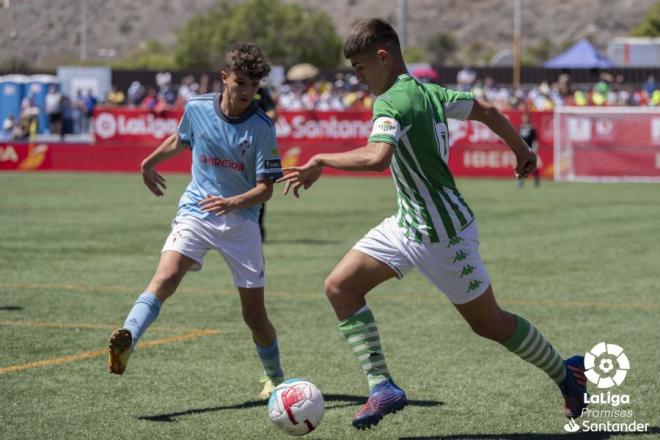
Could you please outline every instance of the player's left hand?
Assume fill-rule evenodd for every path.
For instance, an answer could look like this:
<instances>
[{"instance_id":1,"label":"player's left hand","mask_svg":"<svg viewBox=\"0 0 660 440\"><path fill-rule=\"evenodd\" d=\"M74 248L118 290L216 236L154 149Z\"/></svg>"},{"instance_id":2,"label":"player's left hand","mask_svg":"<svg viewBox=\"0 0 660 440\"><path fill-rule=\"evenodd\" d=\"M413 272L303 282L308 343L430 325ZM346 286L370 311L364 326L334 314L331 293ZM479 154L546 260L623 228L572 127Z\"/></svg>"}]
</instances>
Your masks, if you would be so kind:
<instances>
[{"instance_id":1,"label":"player's left hand","mask_svg":"<svg viewBox=\"0 0 660 440\"><path fill-rule=\"evenodd\" d=\"M525 178L536 170L537 158L535 153L528 149L526 149L520 153L516 154L516 164L515 173L517 178Z\"/></svg>"},{"instance_id":2,"label":"player's left hand","mask_svg":"<svg viewBox=\"0 0 660 440\"><path fill-rule=\"evenodd\" d=\"M298 167L289 167L283 168L283 171L288 174L276 181L277 183L286 182L284 194L288 194L289 190L293 187L293 193L296 198L299 198L299 190L302 186L305 190L313 185L321 176L323 169L323 167L317 159L313 157L305 165Z\"/></svg>"},{"instance_id":3,"label":"player's left hand","mask_svg":"<svg viewBox=\"0 0 660 440\"><path fill-rule=\"evenodd\" d=\"M207 194L206 198L199 202L200 207L204 212L213 213L217 216L224 215L236 209L233 204L231 199L218 196L212 196Z\"/></svg>"}]
</instances>

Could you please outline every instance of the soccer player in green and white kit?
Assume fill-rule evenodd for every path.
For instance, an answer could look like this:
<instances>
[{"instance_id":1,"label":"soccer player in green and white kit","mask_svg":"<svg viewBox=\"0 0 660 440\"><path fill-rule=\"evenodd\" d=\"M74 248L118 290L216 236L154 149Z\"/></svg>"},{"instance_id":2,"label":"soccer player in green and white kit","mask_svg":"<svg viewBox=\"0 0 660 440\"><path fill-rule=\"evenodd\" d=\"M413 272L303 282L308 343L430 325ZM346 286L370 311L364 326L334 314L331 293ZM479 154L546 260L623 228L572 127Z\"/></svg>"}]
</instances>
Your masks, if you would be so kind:
<instances>
[{"instance_id":1,"label":"soccer player in green and white kit","mask_svg":"<svg viewBox=\"0 0 660 440\"><path fill-rule=\"evenodd\" d=\"M500 309L495 299L489 278L479 253L477 223L473 213L458 190L447 165L449 152L447 118L476 120L485 124L506 142L517 157L516 174L523 179L535 169L536 158L507 119L494 107L478 100L470 93L452 91L433 84L421 84L407 73L396 32L386 21L372 18L358 22L344 43L344 54L351 62L359 79L378 97L373 106L373 129L366 146L344 153L314 155L304 166L285 169L288 174L278 181L286 181L285 195L291 188L297 198L301 187L308 189L321 175L323 167L354 171L381 171L389 166L396 186L398 207L397 213L371 230L342 259L325 281L325 290L339 320L339 326L368 379L370 390L369 400L353 418L353 425L360 430L377 424L383 416L401 410L407 403L406 395L393 381L386 364L375 319L365 300L366 294L385 280L402 277L410 268L416 268L450 299L459 312L477 334L500 343L513 353L544 371L559 386L564 398L564 412L567 417L579 417L584 407L583 394L587 391L582 358L578 355L564 361L542 334L524 318Z\"/></svg>"}]
</instances>

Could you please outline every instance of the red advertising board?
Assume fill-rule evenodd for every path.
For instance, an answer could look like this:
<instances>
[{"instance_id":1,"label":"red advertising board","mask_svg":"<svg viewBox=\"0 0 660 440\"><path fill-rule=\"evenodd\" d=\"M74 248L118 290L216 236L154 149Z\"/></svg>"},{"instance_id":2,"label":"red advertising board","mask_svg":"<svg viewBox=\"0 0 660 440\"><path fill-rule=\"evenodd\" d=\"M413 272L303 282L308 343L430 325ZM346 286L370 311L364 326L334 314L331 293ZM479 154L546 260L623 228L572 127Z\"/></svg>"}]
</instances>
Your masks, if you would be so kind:
<instances>
[{"instance_id":1,"label":"red advertising board","mask_svg":"<svg viewBox=\"0 0 660 440\"><path fill-rule=\"evenodd\" d=\"M22 143L13 143L9 144L0 144L0 170L35 171L74 171L97 172L139 172L141 161L154 150L151 146L101 146L86 144L48 144L42 143L34 145ZM191 164L191 153L185 152L180 155L162 164L159 169L166 172L189 172Z\"/></svg>"},{"instance_id":2,"label":"red advertising board","mask_svg":"<svg viewBox=\"0 0 660 440\"><path fill-rule=\"evenodd\" d=\"M562 167L559 171L559 178L571 180L641 180L656 181L660 180L660 110L649 108L636 108L623 113L615 108L606 108L593 111L578 109L563 109L557 114L558 130L558 162L562 163Z\"/></svg>"},{"instance_id":3,"label":"red advertising board","mask_svg":"<svg viewBox=\"0 0 660 440\"><path fill-rule=\"evenodd\" d=\"M318 145L334 145L344 147L359 147L364 145L371 132L372 127L371 118L371 113L366 111L327 112L307 111L299 112L279 112L276 125L277 139L281 143L317 146Z\"/></svg>"},{"instance_id":4,"label":"red advertising board","mask_svg":"<svg viewBox=\"0 0 660 440\"><path fill-rule=\"evenodd\" d=\"M157 113L134 109L101 107L96 111L94 124L96 137L94 144L50 144L0 143L0 170L49 170L133 172L139 170L140 163L163 139L176 130L181 111ZM575 110L568 109L559 111L560 153L570 146L573 171L585 176L660 176L660 116L641 109L612 109L608 111L587 109ZM317 152L341 152L363 145L371 132L370 112L319 112L307 111L303 112L280 112L277 123L278 139L284 166L301 165ZM512 177L515 158L506 145L486 127L478 122L449 120L450 146L449 166L455 176ZM554 114L550 112L531 113L531 121L538 132L540 165L544 178L553 176L554 143L553 132ZM163 171L189 172L191 159L190 152L162 164ZM504 112L516 127L520 124L521 112ZM351 174L328 169L325 174Z\"/></svg>"},{"instance_id":5,"label":"red advertising board","mask_svg":"<svg viewBox=\"0 0 660 440\"><path fill-rule=\"evenodd\" d=\"M94 112L94 132L96 145L115 146L120 145L150 145L154 146L176 131L182 114L181 110L158 112L154 112L138 109L133 109L118 107L97 107Z\"/></svg>"},{"instance_id":6,"label":"red advertising board","mask_svg":"<svg viewBox=\"0 0 660 440\"><path fill-rule=\"evenodd\" d=\"M366 111L329 112L302 111L298 112L279 112L276 125L278 141L285 166L302 164L317 152L339 152L364 145L371 130L371 113ZM450 158L450 167L456 176L511 177L515 159L508 147L483 124L472 121L450 121L449 128L451 149ZM94 124L97 144L106 146L149 145L153 148L176 129L181 112L177 111L157 113L134 109L100 107L96 112ZM539 152L542 174L547 177L552 176L552 112L538 112L531 115L531 121L537 129L539 140ZM505 113L517 127L520 123L520 112ZM327 170L327 174L356 174L338 172L334 170Z\"/></svg>"},{"instance_id":7,"label":"red advertising board","mask_svg":"<svg viewBox=\"0 0 660 440\"><path fill-rule=\"evenodd\" d=\"M574 167L579 173L579 177L587 178L591 177L598 178L617 178L632 177L647 178L651 180L660 180L660 145L653 148L644 147L624 148L608 146L604 147L581 146L574 149Z\"/></svg>"},{"instance_id":8,"label":"red advertising board","mask_svg":"<svg viewBox=\"0 0 660 440\"><path fill-rule=\"evenodd\" d=\"M475 121L458 121L449 119L450 146L449 167L455 176L464 176L513 177L513 169L515 165L515 157L506 144L485 125ZM538 143L539 168L543 177L552 177L553 155L553 112L535 112L530 115L530 121L537 131ZM520 126L522 112L514 111L504 113L516 128Z\"/></svg>"},{"instance_id":9,"label":"red advertising board","mask_svg":"<svg viewBox=\"0 0 660 440\"><path fill-rule=\"evenodd\" d=\"M371 130L371 113L363 111L329 112L303 111L299 112L279 112L276 125L278 141L305 144L336 144L350 147L363 145ZM182 112L178 110L159 112L151 112L147 110L112 107L98 107L94 114L94 122L95 144L100 145L156 145L168 136L176 131Z\"/></svg>"}]
</instances>

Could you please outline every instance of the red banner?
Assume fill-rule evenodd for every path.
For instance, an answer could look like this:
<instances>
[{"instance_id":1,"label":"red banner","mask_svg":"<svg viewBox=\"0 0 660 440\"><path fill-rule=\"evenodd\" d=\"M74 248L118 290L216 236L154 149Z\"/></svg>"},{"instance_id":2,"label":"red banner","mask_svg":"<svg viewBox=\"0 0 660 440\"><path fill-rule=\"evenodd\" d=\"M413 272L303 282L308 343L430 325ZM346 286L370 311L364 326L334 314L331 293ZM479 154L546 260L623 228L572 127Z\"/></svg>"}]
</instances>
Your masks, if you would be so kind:
<instances>
[{"instance_id":1,"label":"red banner","mask_svg":"<svg viewBox=\"0 0 660 440\"><path fill-rule=\"evenodd\" d=\"M563 109L558 115L558 162L563 163L559 173L561 179L603 179L660 180L660 111L651 108L647 109L637 108L633 111L619 111L615 107L591 112L587 109Z\"/></svg>"},{"instance_id":2,"label":"red banner","mask_svg":"<svg viewBox=\"0 0 660 440\"><path fill-rule=\"evenodd\" d=\"M96 144L50 144L0 143L0 170L41 170L137 172L142 160L167 136L176 130L181 112L152 113L144 110L100 107L95 114ZM660 116L626 109L594 112L589 109L569 110L560 112L560 151L570 147L572 162L570 170L576 174L588 176L660 176ZM364 145L371 129L370 112L281 112L277 123L278 139L284 166L291 166L305 163L310 157L319 152L342 152ZM450 168L455 176L512 177L515 158L506 145L484 125L479 122L450 120ZM531 122L537 129L541 171L545 178L553 175L553 113L546 112L531 113ZM188 152L167 162L160 168L164 171L189 172L191 157ZM521 112L505 112L515 127L520 124ZM326 174L351 174L328 169Z\"/></svg>"},{"instance_id":3,"label":"red banner","mask_svg":"<svg viewBox=\"0 0 660 440\"><path fill-rule=\"evenodd\" d=\"M178 110L174 111L154 112L138 109L131 109L116 107L97 107L94 112L94 132L96 145L108 145L112 146L123 145L150 145L154 148L163 140L171 134L176 132L182 112Z\"/></svg>"},{"instance_id":4,"label":"red banner","mask_svg":"<svg viewBox=\"0 0 660 440\"><path fill-rule=\"evenodd\" d=\"M484 124L474 121L458 121L449 119L450 147L449 166L454 176L505 177L513 177L513 170L515 166L515 156L507 145ZM530 114L530 121L537 131L538 151L538 165L542 176L550 179L553 175L553 112L536 112ZM519 127L521 123L522 112L516 111L504 112L515 127Z\"/></svg>"},{"instance_id":5,"label":"red banner","mask_svg":"<svg viewBox=\"0 0 660 440\"><path fill-rule=\"evenodd\" d=\"M331 153L344 151L364 145L371 132L371 112L364 111L329 112L303 111L299 112L279 112L276 127L280 150L285 166L292 166L304 163L315 154L321 152ZM515 158L508 147L492 132L480 122L449 120L449 127L451 151L449 161L450 168L455 176L512 177ZM176 131L181 112L177 111L158 113L149 112L144 110L100 107L96 112L94 124L97 145L119 146L132 145L148 145L153 149L165 138ZM551 111L531 113L531 122L536 127L539 140L539 161L544 177L552 177L553 150L552 127L553 119ZM505 112L516 127L520 124L521 112ZM326 174L356 174L327 169Z\"/></svg>"},{"instance_id":6,"label":"red banner","mask_svg":"<svg viewBox=\"0 0 660 440\"><path fill-rule=\"evenodd\" d=\"M10 144L0 144L0 170L7 170L30 171L34 170L45 171L74 171L97 172L139 172L142 160L152 152L154 147L142 146L117 146L113 147L84 144L38 144L34 145L15 143ZM191 156L190 152L185 152L159 166L159 170L167 172L189 172L191 165Z\"/></svg>"},{"instance_id":7,"label":"red banner","mask_svg":"<svg viewBox=\"0 0 660 440\"><path fill-rule=\"evenodd\" d=\"M335 145L339 147L359 147L364 145L372 130L371 113L366 111L326 112L306 111L299 112L279 112L276 124L277 139L281 143L310 145L319 149L318 145Z\"/></svg>"},{"instance_id":8,"label":"red banner","mask_svg":"<svg viewBox=\"0 0 660 440\"><path fill-rule=\"evenodd\" d=\"M654 148L638 147L619 147L607 146L603 147L581 146L574 149L574 166L579 178L646 178L650 180L660 180L660 145Z\"/></svg>"},{"instance_id":9,"label":"red banner","mask_svg":"<svg viewBox=\"0 0 660 440\"><path fill-rule=\"evenodd\" d=\"M330 112L301 111L303 112L279 112L276 126L278 140L308 144L327 143L340 143L346 146L358 146L363 144L371 132L371 113L362 111ZM112 107L98 107L94 114L94 125L95 141L97 145L143 144L156 145L168 136L176 131L182 114L180 110L160 112L151 112L143 110Z\"/></svg>"},{"instance_id":10,"label":"red banner","mask_svg":"<svg viewBox=\"0 0 660 440\"><path fill-rule=\"evenodd\" d=\"M278 141L285 166L292 166L304 163L315 154L319 152L339 152L364 145L371 131L370 112L283 112L277 121ZM450 146L449 166L455 176L508 177L513 177L513 169L515 165L515 157L506 144L486 126L478 122L449 120ZM536 127L539 146L539 166L543 177L552 177L553 153L553 112L537 112L530 115L531 123ZM514 125L519 128L522 112L504 112ZM356 174L327 169L328 174Z\"/></svg>"}]
</instances>

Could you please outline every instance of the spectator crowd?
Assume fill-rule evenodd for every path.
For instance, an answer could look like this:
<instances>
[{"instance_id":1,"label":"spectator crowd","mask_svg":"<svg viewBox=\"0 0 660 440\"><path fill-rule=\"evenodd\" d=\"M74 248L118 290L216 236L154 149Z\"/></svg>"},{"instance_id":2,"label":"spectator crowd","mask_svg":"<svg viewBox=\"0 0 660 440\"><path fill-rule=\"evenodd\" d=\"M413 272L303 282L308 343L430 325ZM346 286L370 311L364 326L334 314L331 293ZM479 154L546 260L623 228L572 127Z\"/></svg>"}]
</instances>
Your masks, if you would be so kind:
<instances>
[{"instance_id":1,"label":"spectator crowd","mask_svg":"<svg viewBox=\"0 0 660 440\"><path fill-rule=\"evenodd\" d=\"M499 85L491 78L480 79L468 68L459 71L456 82L446 86L472 92L477 97L493 103L501 109L525 109L535 111L549 110L562 106L660 106L660 91L657 87L654 76L650 75L642 87L635 87L625 82L622 75L614 76L608 73L601 73L598 83L573 85L569 73L561 74L555 82L546 82L514 88L509 85ZM279 86L270 88L280 110L296 111L305 110L330 111L360 110L371 108L373 97L353 74L339 72L331 79L321 79L306 81L285 82ZM171 75L166 73L156 76L157 87L146 88L136 80L128 88L126 99L122 93L114 91L108 95L106 102L115 105L122 105L156 111L181 107L190 96L221 90L221 85L217 80L209 88L207 76L197 83L192 76L186 76L178 87L171 85ZM122 97L117 100L116 93ZM424 82L428 79L418 78Z\"/></svg>"},{"instance_id":2,"label":"spectator crowd","mask_svg":"<svg viewBox=\"0 0 660 440\"><path fill-rule=\"evenodd\" d=\"M475 73L468 68L464 68L457 74L457 87L462 90L473 92L476 96L492 103L501 109L523 109L535 111L549 111L557 107L568 106L660 106L660 91L657 87L654 75L650 75L640 88L626 83L622 75L615 75L605 72L601 73L597 82L593 84L585 84L573 85L569 73L560 74L555 82L544 81L537 85L515 88L507 86L498 86L491 78L477 79Z\"/></svg>"},{"instance_id":3,"label":"spectator crowd","mask_svg":"<svg viewBox=\"0 0 660 440\"><path fill-rule=\"evenodd\" d=\"M281 110L304 110L337 111L368 109L372 103L372 97L353 74L336 73L334 80L298 81L284 83L278 87L269 87L270 92L277 100L277 107ZM210 82L207 75L203 75L197 83L192 75L184 77L180 85L173 86L170 73L159 73L156 77L156 87L146 87L138 81L133 81L128 88L125 95L120 91L113 89L106 98L106 103L112 105L125 105L131 108L137 108L157 112L174 108L181 108L191 96L212 92L217 92L221 90L221 84L218 80Z\"/></svg>"},{"instance_id":4,"label":"spectator crowd","mask_svg":"<svg viewBox=\"0 0 660 440\"><path fill-rule=\"evenodd\" d=\"M464 68L458 72L456 83L445 86L475 93L476 97L492 103L502 110L513 109L532 111L547 111L564 106L660 106L660 91L652 74L640 87L626 83L622 75L615 75L605 72L600 74L599 81L592 84L573 84L569 74L563 73L553 82L544 81L539 84L521 86L499 85L491 78L478 78L475 72L468 68ZM284 82L278 86L269 88L279 110L290 111L314 110L319 111L341 111L370 109L374 98L352 73L338 72L331 78ZM98 99L90 90L85 93L78 91L75 97L71 98L61 93L56 86L51 86L45 100L44 109L38 106L31 92L22 100L20 116L9 115L3 122L0 137L7 139L26 138L34 128L41 112L45 112L49 122L49 132L64 137L68 134L86 133L90 131L90 120ZM222 90L220 80L211 81L207 75L202 75L198 83L193 76L185 76L179 84L174 84L171 73L164 72L156 74L155 85L146 87L138 81L133 81L125 92L113 87L102 100L105 105L123 106L157 112L183 107L189 97ZM432 81L428 78L419 77L420 81Z\"/></svg>"},{"instance_id":5,"label":"spectator crowd","mask_svg":"<svg viewBox=\"0 0 660 440\"><path fill-rule=\"evenodd\" d=\"M98 101L92 90L88 90L84 93L79 89L73 99L62 93L56 85L51 84L44 100L44 104L40 106L37 101L35 92L31 90L21 101L19 115L9 114L2 123L2 129L0 133L0 139L6 140L15 139L26 139L40 131L59 136L63 140L66 135L87 133L91 131L90 121ZM38 130L40 117L42 113L46 115L47 125L46 130Z\"/></svg>"},{"instance_id":6,"label":"spectator crowd","mask_svg":"<svg viewBox=\"0 0 660 440\"><path fill-rule=\"evenodd\" d=\"M473 70L464 67L458 74L455 83L445 86L475 93L476 97L492 103L501 109L524 109L534 111L550 110L563 106L660 106L660 91L652 74L640 87L626 83L622 75L615 75L605 72L600 75L599 81L592 84L573 84L569 74L563 72L554 82L544 81L539 84L526 85L515 88L508 85L499 85L491 78L478 78ZM338 72L333 78L286 82L276 87L269 87L279 109L287 111L315 110L320 111L338 111L370 109L374 98L352 73ZM210 84L207 76L203 75L199 83L191 76L185 77L179 86L172 85L170 73L161 73L156 76L157 86L146 88L135 80L127 90L126 99L122 93L113 90L106 99L106 103L156 111L181 107L190 96L221 90L221 85L218 80ZM421 76L420 81L430 81Z\"/></svg>"}]
</instances>

